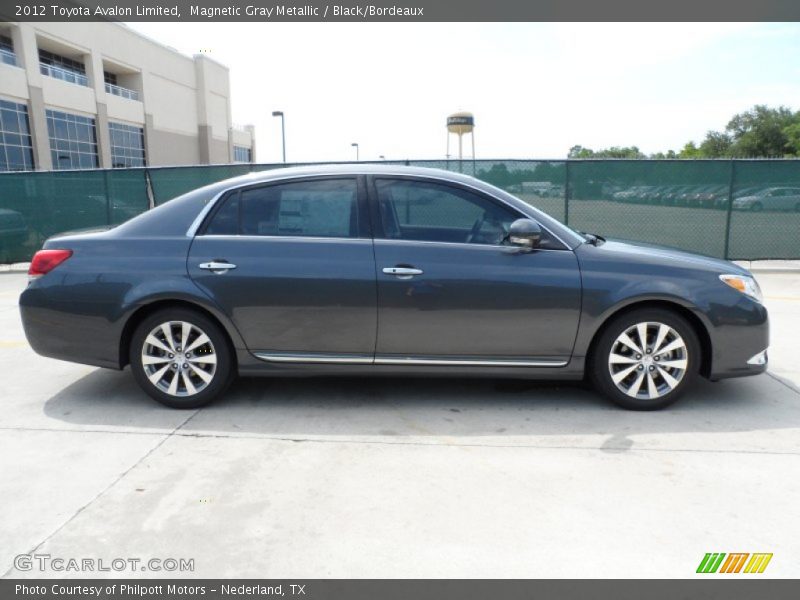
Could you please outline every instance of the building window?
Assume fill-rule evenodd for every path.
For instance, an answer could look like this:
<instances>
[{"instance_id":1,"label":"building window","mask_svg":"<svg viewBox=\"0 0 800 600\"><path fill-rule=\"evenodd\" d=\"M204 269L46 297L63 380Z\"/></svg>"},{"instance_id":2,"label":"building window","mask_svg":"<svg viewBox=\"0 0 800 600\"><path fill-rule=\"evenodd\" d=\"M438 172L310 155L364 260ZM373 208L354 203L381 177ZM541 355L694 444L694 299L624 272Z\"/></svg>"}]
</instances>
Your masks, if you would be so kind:
<instances>
[{"instance_id":1,"label":"building window","mask_svg":"<svg viewBox=\"0 0 800 600\"><path fill-rule=\"evenodd\" d=\"M240 146L234 146L234 162L248 163L252 162L252 152L251 148L244 147Z\"/></svg>"},{"instance_id":2,"label":"building window","mask_svg":"<svg viewBox=\"0 0 800 600\"><path fill-rule=\"evenodd\" d=\"M144 132L143 128L113 122L109 122L109 126L112 166L114 168L142 167L146 165L144 141Z\"/></svg>"},{"instance_id":3,"label":"building window","mask_svg":"<svg viewBox=\"0 0 800 600\"><path fill-rule=\"evenodd\" d=\"M118 83L117 75L113 73L107 72L109 71L104 71L104 82L108 84L116 86Z\"/></svg>"},{"instance_id":4,"label":"building window","mask_svg":"<svg viewBox=\"0 0 800 600\"><path fill-rule=\"evenodd\" d=\"M99 168L96 137L95 120L91 118L47 109L46 114L52 160L54 169L86 169Z\"/></svg>"},{"instance_id":5,"label":"building window","mask_svg":"<svg viewBox=\"0 0 800 600\"><path fill-rule=\"evenodd\" d=\"M12 39L9 37L4 35L0 35L0 63L8 64L13 66L17 65Z\"/></svg>"},{"instance_id":6,"label":"building window","mask_svg":"<svg viewBox=\"0 0 800 600\"><path fill-rule=\"evenodd\" d=\"M32 142L28 118L28 113L26 105L8 101L0 100L0 171L11 171L34 170Z\"/></svg>"},{"instance_id":7,"label":"building window","mask_svg":"<svg viewBox=\"0 0 800 600\"><path fill-rule=\"evenodd\" d=\"M84 86L88 86L88 80L83 62L78 61L40 49L39 52L40 72L45 75L58 79Z\"/></svg>"}]
</instances>

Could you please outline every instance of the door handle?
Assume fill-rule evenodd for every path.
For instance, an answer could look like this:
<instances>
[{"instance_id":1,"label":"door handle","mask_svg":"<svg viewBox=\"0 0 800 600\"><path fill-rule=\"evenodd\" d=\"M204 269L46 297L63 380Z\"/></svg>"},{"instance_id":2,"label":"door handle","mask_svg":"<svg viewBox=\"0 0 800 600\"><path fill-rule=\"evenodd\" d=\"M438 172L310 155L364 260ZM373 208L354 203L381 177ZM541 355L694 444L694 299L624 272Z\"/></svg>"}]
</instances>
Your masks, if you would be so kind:
<instances>
[{"instance_id":1,"label":"door handle","mask_svg":"<svg viewBox=\"0 0 800 600\"><path fill-rule=\"evenodd\" d=\"M423 270L411 267L386 267L382 269L383 274L393 275L400 279L409 279L416 275L420 275L423 274Z\"/></svg>"},{"instance_id":2,"label":"door handle","mask_svg":"<svg viewBox=\"0 0 800 600\"><path fill-rule=\"evenodd\" d=\"M212 262L200 263L199 266L200 269L209 270L216 274L221 274L226 272L231 269L235 269L237 265L222 261L210 261Z\"/></svg>"}]
</instances>

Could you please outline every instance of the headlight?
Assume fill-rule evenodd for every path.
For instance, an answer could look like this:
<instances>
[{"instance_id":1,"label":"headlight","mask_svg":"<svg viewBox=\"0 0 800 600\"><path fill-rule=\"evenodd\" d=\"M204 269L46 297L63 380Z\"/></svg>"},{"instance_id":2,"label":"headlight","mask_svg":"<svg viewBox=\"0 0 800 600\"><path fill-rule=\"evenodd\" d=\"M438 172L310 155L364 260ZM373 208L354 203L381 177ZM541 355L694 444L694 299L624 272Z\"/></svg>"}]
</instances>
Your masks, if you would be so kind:
<instances>
[{"instance_id":1,"label":"headlight","mask_svg":"<svg viewBox=\"0 0 800 600\"><path fill-rule=\"evenodd\" d=\"M763 303L763 298L762 293L755 279L752 277L742 275L726 274L719 275L719 277L722 282L751 298L760 303Z\"/></svg>"}]
</instances>

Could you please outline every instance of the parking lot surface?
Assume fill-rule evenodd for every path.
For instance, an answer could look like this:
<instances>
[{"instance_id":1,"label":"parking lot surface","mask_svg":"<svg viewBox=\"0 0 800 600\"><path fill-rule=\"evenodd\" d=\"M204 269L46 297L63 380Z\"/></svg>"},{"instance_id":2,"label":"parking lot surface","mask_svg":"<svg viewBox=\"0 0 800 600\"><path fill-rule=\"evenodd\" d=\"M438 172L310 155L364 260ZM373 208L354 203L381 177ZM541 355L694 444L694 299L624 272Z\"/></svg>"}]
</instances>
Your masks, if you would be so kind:
<instances>
[{"instance_id":1,"label":"parking lot surface","mask_svg":"<svg viewBox=\"0 0 800 600\"><path fill-rule=\"evenodd\" d=\"M775 555L761 578L800 576L800 360L800 273L758 274L773 323L769 373L757 377L712 383L703 380L674 407L651 414L619 410L583 386L488 380L420 379L250 379L238 381L222 401L201 410L177 411L161 407L138 390L129 372L102 370L39 357L26 345L16 301L26 282L25 274L0 274L0 450L2 510L0 517L0 573L7 577L92 577L96 576L345 578L350 577L691 577L706 552L769 552ZM14 568L19 554L102 560L107 569L114 559L193 559L194 571L72 571Z\"/></svg>"}]
</instances>

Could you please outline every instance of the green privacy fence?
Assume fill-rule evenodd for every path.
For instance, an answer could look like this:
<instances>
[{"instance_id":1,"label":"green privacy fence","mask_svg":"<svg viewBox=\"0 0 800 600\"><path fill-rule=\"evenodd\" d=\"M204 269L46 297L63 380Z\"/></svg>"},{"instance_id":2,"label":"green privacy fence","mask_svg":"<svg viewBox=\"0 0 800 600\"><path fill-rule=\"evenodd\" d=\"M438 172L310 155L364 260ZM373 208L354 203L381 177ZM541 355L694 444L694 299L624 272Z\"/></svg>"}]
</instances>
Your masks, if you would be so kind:
<instances>
[{"instance_id":1,"label":"green privacy fence","mask_svg":"<svg viewBox=\"0 0 800 600\"><path fill-rule=\"evenodd\" d=\"M447 169L473 175L510 192L578 230L614 237L657 243L730 259L800 259L800 160L496 160L403 161L394 163ZM0 174L0 263L27 261L47 237L60 232L117 224L196 187L252 171L279 168L280 164L237 164L229 165Z\"/></svg>"}]
</instances>

